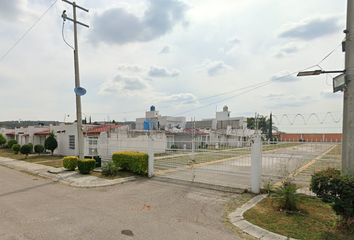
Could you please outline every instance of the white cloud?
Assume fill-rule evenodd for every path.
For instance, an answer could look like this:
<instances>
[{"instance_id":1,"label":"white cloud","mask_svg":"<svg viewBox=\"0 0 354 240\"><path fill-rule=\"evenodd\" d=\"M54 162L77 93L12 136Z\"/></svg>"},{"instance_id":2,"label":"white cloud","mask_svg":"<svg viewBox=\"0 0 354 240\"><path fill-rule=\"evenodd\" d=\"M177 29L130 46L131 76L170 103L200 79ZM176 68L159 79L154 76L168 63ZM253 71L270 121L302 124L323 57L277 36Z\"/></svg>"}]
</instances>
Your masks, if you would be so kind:
<instances>
[{"instance_id":1,"label":"white cloud","mask_svg":"<svg viewBox=\"0 0 354 240\"><path fill-rule=\"evenodd\" d=\"M190 8L185 3L177 0L172 0L168 1L162 0L149 0L149 4L142 17L130 12L124 7L113 8L109 9L102 13L95 16L92 26L92 31L89 37L93 44L103 43L120 45L135 42L147 42L160 37L172 31L175 26L180 23L185 25L186 21L185 17L186 11Z\"/></svg>"},{"instance_id":2,"label":"white cloud","mask_svg":"<svg viewBox=\"0 0 354 240\"><path fill-rule=\"evenodd\" d=\"M342 13L341 15L335 14L337 15L318 16L305 19L299 22L293 23L288 24L284 25L278 37L285 38L289 38L305 40L309 41L314 39L338 32L343 26L340 25L340 21L342 17Z\"/></svg>"},{"instance_id":3,"label":"white cloud","mask_svg":"<svg viewBox=\"0 0 354 240\"><path fill-rule=\"evenodd\" d=\"M343 99L343 94L344 93L340 92L333 93L333 91L321 91L320 95L324 98L329 99Z\"/></svg>"},{"instance_id":4,"label":"white cloud","mask_svg":"<svg viewBox=\"0 0 354 240\"><path fill-rule=\"evenodd\" d=\"M162 54L171 53L172 52L172 48L170 46L166 45L160 50L160 52L158 53Z\"/></svg>"},{"instance_id":5,"label":"white cloud","mask_svg":"<svg viewBox=\"0 0 354 240\"><path fill-rule=\"evenodd\" d=\"M221 60L217 61L209 59L205 59L201 65L197 66L197 71L205 71L207 72L209 76L213 76L220 75L227 73L229 71L233 70L233 67L226 64L222 61Z\"/></svg>"},{"instance_id":6,"label":"white cloud","mask_svg":"<svg viewBox=\"0 0 354 240\"><path fill-rule=\"evenodd\" d=\"M175 69L171 70L172 71L166 70L168 69L164 67L152 66L151 66L148 72L148 75L152 77L176 77L180 75L180 71Z\"/></svg>"},{"instance_id":7,"label":"white cloud","mask_svg":"<svg viewBox=\"0 0 354 240\"><path fill-rule=\"evenodd\" d=\"M241 42L237 37L233 37L228 39L227 38L227 43L233 44L237 44Z\"/></svg>"},{"instance_id":8,"label":"white cloud","mask_svg":"<svg viewBox=\"0 0 354 240\"><path fill-rule=\"evenodd\" d=\"M178 93L180 94L164 95L156 96L153 98L153 102L163 102L166 104L175 104L180 107L191 106L195 105L199 105L199 103L196 96L191 93Z\"/></svg>"},{"instance_id":9,"label":"white cloud","mask_svg":"<svg viewBox=\"0 0 354 240\"><path fill-rule=\"evenodd\" d=\"M306 95L287 95L280 93L271 93L267 95L263 97L263 98L267 100L269 108L272 109L279 109L288 107L293 108L304 106L313 102L316 101L313 97Z\"/></svg>"},{"instance_id":10,"label":"white cloud","mask_svg":"<svg viewBox=\"0 0 354 240\"><path fill-rule=\"evenodd\" d=\"M293 56L298 52L299 52L302 47L302 45L298 43L292 42L290 42L282 46L278 49L276 54L274 56L275 58L279 58L279 59L287 57Z\"/></svg>"}]
</instances>

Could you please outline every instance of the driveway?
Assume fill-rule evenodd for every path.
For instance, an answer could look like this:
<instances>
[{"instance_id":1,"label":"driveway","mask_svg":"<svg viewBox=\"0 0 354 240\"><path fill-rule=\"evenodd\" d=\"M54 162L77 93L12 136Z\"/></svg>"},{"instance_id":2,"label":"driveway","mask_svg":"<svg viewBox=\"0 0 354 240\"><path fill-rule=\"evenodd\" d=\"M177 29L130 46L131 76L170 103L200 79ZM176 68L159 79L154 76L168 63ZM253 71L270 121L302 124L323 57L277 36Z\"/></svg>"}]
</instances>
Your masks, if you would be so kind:
<instances>
[{"instance_id":1,"label":"driveway","mask_svg":"<svg viewBox=\"0 0 354 240\"><path fill-rule=\"evenodd\" d=\"M232 197L237 197L237 194L230 195L219 191L197 188L191 186L144 179L113 186L97 188L74 188L4 167L0 166L0 239L44 239L48 240L53 239L139 239L143 240L194 239L242 239L222 222L226 202Z\"/></svg>"}]
</instances>

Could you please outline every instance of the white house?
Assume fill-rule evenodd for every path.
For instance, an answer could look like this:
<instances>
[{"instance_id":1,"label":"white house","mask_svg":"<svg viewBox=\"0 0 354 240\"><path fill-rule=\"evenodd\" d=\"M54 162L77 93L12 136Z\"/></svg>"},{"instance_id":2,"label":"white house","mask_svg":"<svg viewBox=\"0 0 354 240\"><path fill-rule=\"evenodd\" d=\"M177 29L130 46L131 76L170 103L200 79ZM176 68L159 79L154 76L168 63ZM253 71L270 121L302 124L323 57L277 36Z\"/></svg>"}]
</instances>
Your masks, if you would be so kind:
<instances>
[{"instance_id":1,"label":"white house","mask_svg":"<svg viewBox=\"0 0 354 240\"><path fill-rule=\"evenodd\" d=\"M9 129L3 128L2 127L0 132L4 135L7 141L11 139L15 139L16 140L18 144L22 145L30 143L32 143L34 146L38 144L44 144L45 138L46 135L49 135L49 127L47 126L30 126L28 127L20 127L13 129Z\"/></svg>"},{"instance_id":2,"label":"white house","mask_svg":"<svg viewBox=\"0 0 354 240\"><path fill-rule=\"evenodd\" d=\"M83 132L84 138L84 156L101 156L103 160L111 160L111 157L114 152L123 151L136 151L148 153L148 131L140 130L131 130L129 125L86 125L85 123ZM61 124L59 125L53 125L50 127L50 131L54 131L58 142L58 148L54 150L54 154L69 156L78 156L77 138L77 124ZM153 146L155 153L160 153L165 151L166 145L166 136L164 132L156 131L155 130L152 137L159 140Z\"/></svg>"},{"instance_id":3,"label":"white house","mask_svg":"<svg viewBox=\"0 0 354 240\"><path fill-rule=\"evenodd\" d=\"M155 110L155 106L151 106L149 112L148 110L145 114L145 118L137 118L136 121L136 129L139 130L143 130L144 128L144 121L149 120L151 120L153 127L154 130L167 130L172 128L178 126L182 128L185 128L186 121L185 117L177 117L165 116L161 116L158 111Z\"/></svg>"}]
</instances>

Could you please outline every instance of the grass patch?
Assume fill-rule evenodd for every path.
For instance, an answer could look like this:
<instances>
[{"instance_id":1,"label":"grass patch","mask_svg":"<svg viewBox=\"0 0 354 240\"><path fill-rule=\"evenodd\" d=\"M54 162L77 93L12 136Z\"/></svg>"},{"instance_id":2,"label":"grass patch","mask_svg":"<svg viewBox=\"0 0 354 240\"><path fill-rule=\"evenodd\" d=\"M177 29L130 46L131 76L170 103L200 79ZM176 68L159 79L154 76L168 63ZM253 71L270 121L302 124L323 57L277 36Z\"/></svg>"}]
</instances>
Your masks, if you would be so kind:
<instances>
[{"instance_id":1,"label":"grass patch","mask_svg":"<svg viewBox=\"0 0 354 240\"><path fill-rule=\"evenodd\" d=\"M299 212L289 213L284 211L280 211L276 204L272 204L272 197L267 197L258 204L243 215L246 220L256 225L269 231L277 233L287 237L305 240L345 240L354 239L354 234L345 231L336 227L338 217L328 204L323 203L321 200L307 197L302 197L302 202L299 206Z\"/></svg>"},{"instance_id":2,"label":"grass patch","mask_svg":"<svg viewBox=\"0 0 354 240\"><path fill-rule=\"evenodd\" d=\"M13 150L6 148L1 148L0 151L0 156L2 157L9 158L17 160L23 160L27 162L32 162L32 163L45 161L52 160L60 160L64 157L60 155L40 154L42 155L34 154L30 154L26 160L24 155L20 153L16 154L15 155Z\"/></svg>"}]
</instances>

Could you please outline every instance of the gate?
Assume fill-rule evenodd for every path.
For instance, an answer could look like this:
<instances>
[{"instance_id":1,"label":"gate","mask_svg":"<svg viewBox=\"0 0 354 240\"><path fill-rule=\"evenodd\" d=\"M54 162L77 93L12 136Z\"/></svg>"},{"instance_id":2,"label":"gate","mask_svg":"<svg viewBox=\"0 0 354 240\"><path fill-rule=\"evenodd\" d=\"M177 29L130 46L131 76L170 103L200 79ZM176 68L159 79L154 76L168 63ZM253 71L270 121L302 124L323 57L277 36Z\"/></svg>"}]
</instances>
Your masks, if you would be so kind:
<instances>
[{"instance_id":1,"label":"gate","mask_svg":"<svg viewBox=\"0 0 354 240\"><path fill-rule=\"evenodd\" d=\"M311 179L311 175L318 171L330 168L341 169L341 154L342 144L339 142L281 142L283 143L275 142L263 142L262 165L262 184L280 185L281 181L290 180L303 190L301 192L308 192L309 190Z\"/></svg>"},{"instance_id":2,"label":"gate","mask_svg":"<svg viewBox=\"0 0 354 240\"><path fill-rule=\"evenodd\" d=\"M239 188L247 188L250 183L250 173L251 151L249 142L207 142L192 138L184 141L174 141L171 145L171 141L167 141L167 147L165 153L161 154L155 154L154 161L154 174L157 176L172 179L213 185L226 187Z\"/></svg>"}]
</instances>

